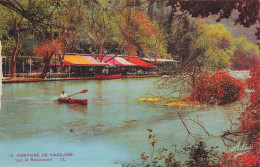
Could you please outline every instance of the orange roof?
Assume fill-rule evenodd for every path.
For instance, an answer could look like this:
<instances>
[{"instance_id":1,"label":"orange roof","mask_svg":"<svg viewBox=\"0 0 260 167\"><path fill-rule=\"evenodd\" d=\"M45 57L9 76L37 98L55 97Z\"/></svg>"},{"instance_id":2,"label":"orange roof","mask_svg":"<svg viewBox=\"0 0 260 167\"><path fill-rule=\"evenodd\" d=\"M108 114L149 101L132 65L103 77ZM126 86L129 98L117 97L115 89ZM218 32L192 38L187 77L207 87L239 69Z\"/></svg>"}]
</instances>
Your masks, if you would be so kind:
<instances>
[{"instance_id":1,"label":"orange roof","mask_svg":"<svg viewBox=\"0 0 260 167\"><path fill-rule=\"evenodd\" d=\"M64 60L64 65L68 65L81 66L95 66L95 63L92 62L86 59L79 55L65 55Z\"/></svg>"}]
</instances>

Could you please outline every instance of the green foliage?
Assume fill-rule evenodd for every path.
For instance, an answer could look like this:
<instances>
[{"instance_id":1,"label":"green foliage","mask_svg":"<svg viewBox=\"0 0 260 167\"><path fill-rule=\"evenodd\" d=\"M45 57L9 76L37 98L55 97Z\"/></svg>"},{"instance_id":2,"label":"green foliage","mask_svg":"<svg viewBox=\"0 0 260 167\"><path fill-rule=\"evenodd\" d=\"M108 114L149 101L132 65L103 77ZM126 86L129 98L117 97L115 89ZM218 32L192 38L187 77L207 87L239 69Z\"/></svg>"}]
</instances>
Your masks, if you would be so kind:
<instances>
[{"instance_id":1,"label":"green foliage","mask_svg":"<svg viewBox=\"0 0 260 167\"><path fill-rule=\"evenodd\" d=\"M6 56L9 57L13 54L12 53L14 46L14 39L10 38L12 39L4 40L2 42L2 47L3 45L2 52L2 56Z\"/></svg>"},{"instance_id":2,"label":"green foliage","mask_svg":"<svg viewBox=\"0 0 260 167\"><path fill-rule=\"evenodd\" d=\"M201 56L202 57L200 63L201 61L206 69L211 71L220 70L226 68L230 66L231 62L230 60L234 53L235 45L235 41L234 37L228 30L224 25L218 24L207 24L203 21L205 20L198 19L196 22L197 28L195 33L197 34L195 39L193 38L192 46L192 51L198 51L196 50L202 51Z\"/></svg>"},{"instance_id":3,"label":"green foliage","mask_svg":"<svg viewBox=\"0 0 260 167\"><path fill-rule=\"evenodd\" d=\"M185 95L189 94L195 87L196 83L198 79L202 74L206 72L210 72L214 73L216 71L225 69L230 67L231 61L231 57L233 56L235 48L235 40L233 36L224 25L218 24L206 24L203 19L197 19L196 23L190 23L188 19L181 25L175 27L175 31L172 35L173 42L172 43L173 50L177 50L174 53L174 58L180 61L176 67L172 69L172 77L166 81L166 82L172 86L173 92L180 92L180 94Z\"/></svg>"},{"instance_id":4,"label":"green foliage","mask_svg":"<svg viewBox=\"0 0 260 167\"><path fill-rule=\"evenodd\" d=\"M82 41L97 45L101 44L110 47L120 47L134 55L159 55L163 57L169 57L167 51L178 58L189 66L193 65L199 68L198 72L203 71L200 69L214 71L229 67L231 63L231 58L235 51L233 35L222 25L217 24L209 25L200 20L195 24L190 24L187 20L189 14L194 17L203 16L208 16L210 12L217 13L226 5L230 5L221 13L220 18L224 18L223 12L225 13L225 17L229 17L228 13L235 7L233 3L222 2L216 9L208 8L202 11L195 9L200 9L206 6L215 5L216 2L190 2L168 1L137 1L115 2L104 0L91 0L87 1L77 0L72 1L64 0L57 1L55 0L30 0L10 1L4 0L0 2L0 16L8 19L2 19L0 26L0 37L12 38L9 33L12 29L12 21L11 17L23 18L23 24L20 28L28 34L34 34L36 39L40 42L50 38L51 30L57 38L65 26L68 33L68 41L71 45L79 43ZM244 18L244 21L237 21L245 26L255 24L255 13L247 11L246 6L250 6L255 11L254 5L256 1L244 4L238 3L240 7L239 12L246 15L239 15L239 19ZM254 51L249 52L246 48L241 48L242 51L235 52L235 55L249 55L249 57L256 55ZM23 46L27 43L24 39L20 45L21 53L29 54L32 49L27 49ZM148 6L148 11L144 10ZM252 16L252 20L248 16Z\"/></svg>"},{"instance_id":5,"label":"green foliage","mask_svg":"<svg viewBox=\"0 0 260 167\"><path fill-rule=\"evenodd\" d=\"M23 57L23 55L26 56L31 56L33 55L34 47L36 44L37 46L37 41L33 35L27 35L25 38L21 39L21 41L20 52Z\"/></svg>"},{"instance_id":6,"label":"green foliage","mask_svg":"<svg viewBox=\"0 0 260 167\"><path fill-rule=\"evenodd\" d=\"M185 71L194 72L194 76L195 75L204 71L214 71L223 69L228 68L231 64L231 58L234 54L235 46L235 41L234 37L228 30L224 25L218 24L206 24L203 19L199 19L194 23L190 23L188 19L181 25L174 28L172 36L172 40L171 44L173 52L175 58L181 61L180 66L181 69L185 68Z\"/></svg>"}]
</instances>

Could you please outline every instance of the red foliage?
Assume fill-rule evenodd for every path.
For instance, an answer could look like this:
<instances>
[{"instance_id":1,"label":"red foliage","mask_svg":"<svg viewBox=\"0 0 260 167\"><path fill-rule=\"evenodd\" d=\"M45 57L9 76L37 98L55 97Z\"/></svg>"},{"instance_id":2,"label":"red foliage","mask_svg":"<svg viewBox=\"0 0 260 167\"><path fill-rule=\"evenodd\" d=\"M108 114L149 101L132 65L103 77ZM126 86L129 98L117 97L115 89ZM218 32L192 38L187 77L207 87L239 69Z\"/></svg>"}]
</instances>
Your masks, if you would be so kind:
<instances>
[{"instance_id":1,"label":"red foliage","mask_svg":"<svg viewBox=\"0 0 260 167\"><path fill-rule=\"evenodd\" d=\"M226 72L217 72L216 74L212 75L204 75L202 76L197 80L193 94L193 97L197 100L202 103L212 103L225 104L234 102L241 98L244 93L245 89L244 83L239 80L232 77Z\"/></svg>"},{"instance_id":2,"label":"red foliage","mask_svg":"<svg viewBox=\"0 0 260 167\"><path fill-rule=\"evenodd\" d=\"M49 58L49 56L51 56L59 52L62 48L62 43L58 41L52 41L54 42L47 41L43 42L40 46L36 46L34 50L34 53L39 56L42 57Z\"/></svg>"},{"instance_id":3,"label":"red foliage","mask_svg":"<svg viewBox=\"0 0 260 167\"><path fill-rule=\"evenodd\" d=\"M260 63L259 63L255 65L251 68L250 73L251 78L248 79L247 82L249 88L255 89L259 87L260 85Z\"/></svg>"},{"instance_id":4,"label":"red foliage","mask_svg":"<svg viewBox=\"0 0 260 167\"><path fill-rule=\"evenodd\" d=\"M250 98L250 102L251 102L253 106L258 106L259 108L260 102L260 89L259 88L257 89L253 92L251 94Z\"/></svg>"},{"instance_id":5,"label":"red foliage","mask_svg":"<svg viewBox=\"0 0 260 167\"><path fill-rule=\"evenodd\" d=\"M145 29L146 32L148 36L156 35L156 30L149 18L146 14L142 12L138 12L135 17L135 21L136 21L138 25Z\"/></svg>"},{"instance_id":6,"label":"red foliage","mask_svg":"<svg viewBox=\"0 0 260 167\"><path fill-rule=\"evenodd\" d=\"M59 53L62 48L62 43L58 40L50 42L49 41L43 42L40 46L36 46L33 52L39 56L43 57L44 67L42 72L39 77L44 79L45 78L47 73L49 70L50 66L50 62L53 56L54 55Z\"/></svg>"},{"instance_id":7,"label":"red foliage","mask_svg":"<svg viewBox=\"0 0 260 167\"><path fill-rule=\"evenodd\" d=\"M239 119L240 121L242 131L243 131L248 134L248 135L251 140L255 140L253 139L256 138L259 133L259 116L257 108L251 105L247 109L247 111L243 112L240 117Z\"/></svg>"},{"instance_id":8,"label":"red foliage","mask_svg":"<svg viewBox=\"0 0 260 167\"><path fill-rule=\"evenodd\" d=\"M258 65L253 66L253 67L250 71L251 79L250 77L247 81L249 87L255 90L251 93L250 98L251 105L247 107L247 110L241 114L240 121L242 130L248 132L249 137L253 139L254 140L259 134L259 130L260 124L259 120L260 114L259 116L260 106L260 87L259 89L260 83L260 63L256 64Z\"/></svg>"},{"instance_id":9,"label":"red foliage","mask_svg":"<svg viewBox=\"0 0 260 167\"><path fill-rule=\"evenodd\" d=\"M219 166L224 167L237 167L241 166L248 167L254 167L259 165L260 161L259 156L260 158L260 138L258 138L257 142L255 142L252 146L253 149L250 151L246 153L239 155L238 154L238 153L233 152L229 154L225 154L223 157L223 160L221 165Z\"/></svg>"},{"instance_id":10,"label":"red foliage","mask_svg":"<svg viewBox=\"0 0 260 167\"><path fill-rule=\"evenodd\" d=\"M252 68L250 72L251 77L252 78L248 79L248 83L249 87L254 89L255 90L251 93L250 98L251 105L247 107L246 111L241 114L240 118L241 130L245 132L250 140L254 142L252 149L247 153L234 157L235 153L227 154L223 157L223 162L221 166L223 167L232 166L259 166L260 162L259 158L260 156L260 145L259 130L260 124L259 120L260 102L260 87L259 89L260 83L259 85L260 77L260 63L259 63Z\"/></svg>"}]
</instances>

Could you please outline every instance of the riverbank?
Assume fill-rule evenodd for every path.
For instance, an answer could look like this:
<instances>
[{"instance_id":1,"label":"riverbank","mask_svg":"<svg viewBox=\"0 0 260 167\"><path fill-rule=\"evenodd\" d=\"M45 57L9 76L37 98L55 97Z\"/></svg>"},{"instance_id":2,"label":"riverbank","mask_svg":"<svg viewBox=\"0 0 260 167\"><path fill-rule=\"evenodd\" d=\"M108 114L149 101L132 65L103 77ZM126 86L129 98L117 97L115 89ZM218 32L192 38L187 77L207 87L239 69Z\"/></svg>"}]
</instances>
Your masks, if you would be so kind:
<instances>
[{"instance_id":1,"label":"riverbank","mask_svg":"<svg viewBox=\"0 0 260 167\"><path fill-rule=\"evenodd\" d=\"M12 78L10 77L4 77L3 76L2 83L6 84L7 83L16 83L33 82L40 82L55 81L59 81L76 80L96 80L96 78L94 77L85 77L69 78L48 78L44 79L38 78L33 78L17 77ZM157 74L141 74L137 75L122 75L122 78L139 78L154 77L158 77L161 75Z\"/></svg>"},{"instance_id":2,"label":"riverbank","mask_svg":"<svg viewBox=\"0 0 260 167\"><path fill-rule=\"evenodd\" d=\"M53 81L57 81L76 80L96 80L95 77L89 77L91 76L85 77L65 77L61 74L53 74L53 77L49 75L48 74L48 78L43 79L34 77L26 77L23 75L16 75L19 77L3 77L2 82L3 83L15 83L34 82L42 82ZM238 79L240 79L244 80L250 77L249 72L250 71L229 71L230 75ZM158 74L132 74L130 75L122 75L121 79L122 78L138 78L155 77L159 77L162 75ZM61 77L59 76L62 75Z\"/></svg>"}]
</instances>

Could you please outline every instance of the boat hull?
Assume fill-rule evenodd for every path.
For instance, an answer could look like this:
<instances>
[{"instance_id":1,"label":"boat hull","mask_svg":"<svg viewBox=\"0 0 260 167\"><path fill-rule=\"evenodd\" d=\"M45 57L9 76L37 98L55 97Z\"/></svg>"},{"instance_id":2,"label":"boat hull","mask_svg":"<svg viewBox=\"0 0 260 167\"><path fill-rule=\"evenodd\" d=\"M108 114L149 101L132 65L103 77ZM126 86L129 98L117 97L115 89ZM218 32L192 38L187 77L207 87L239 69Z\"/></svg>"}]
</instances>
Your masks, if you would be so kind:
<instances>
[{"instance_id":1,"label":"boat hull","mask_svg":"<svg viewBox=\"0 0 260 167\"><path fill-rule=\"evenodd\" d=\"M86 99L74 99L68 98L70 99L58 99L59 104L60 103L73 104L87 105L88 104L88 100Z\"/></svg>"},{"instance_id":2,"label":"boat hull","mask_svg":"<svg viewBox=\"0 0 260 167\"><path fill-rule=\"evenodd\" d=\"M115 74L107 75L103 75L95 74L95 79L120 79L121 78L121 74Z\"/></svg>"}]
</instances>

